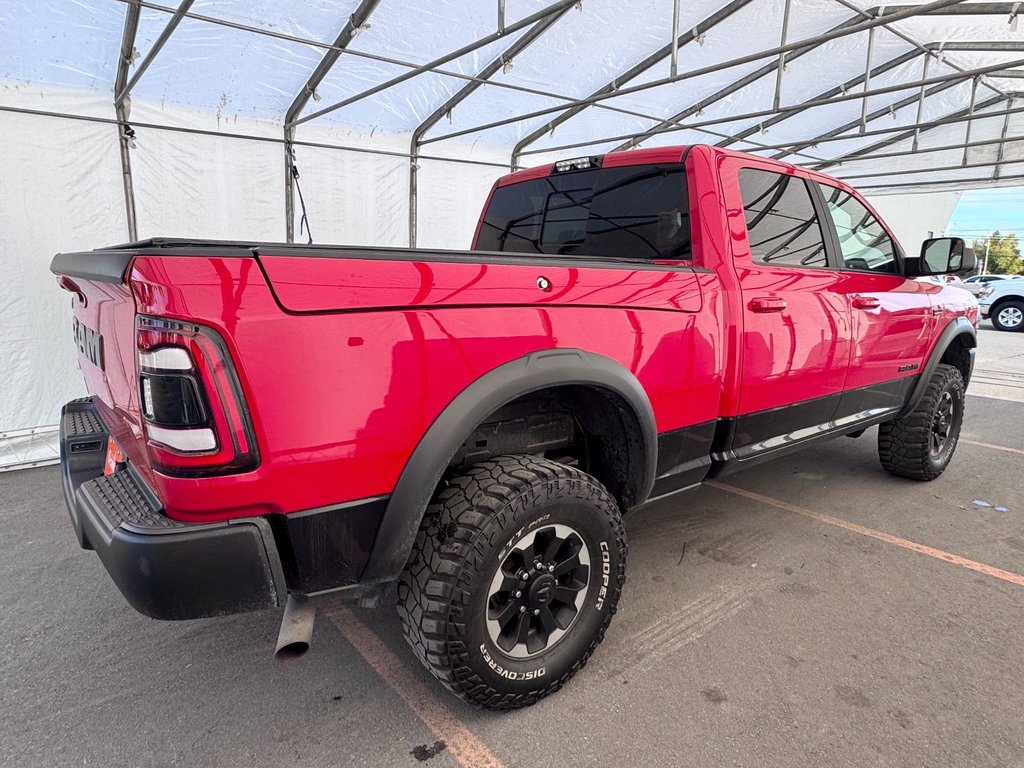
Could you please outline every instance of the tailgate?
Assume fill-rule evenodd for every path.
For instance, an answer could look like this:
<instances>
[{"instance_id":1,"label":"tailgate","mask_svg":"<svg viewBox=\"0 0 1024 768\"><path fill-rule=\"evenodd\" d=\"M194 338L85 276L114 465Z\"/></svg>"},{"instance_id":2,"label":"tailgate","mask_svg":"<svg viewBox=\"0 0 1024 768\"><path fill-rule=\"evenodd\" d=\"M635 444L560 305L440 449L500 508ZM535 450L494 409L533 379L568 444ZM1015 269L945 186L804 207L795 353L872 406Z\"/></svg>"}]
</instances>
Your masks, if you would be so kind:
<instances>
[{"instance_id":1,"label":"tailgate","mask_svg":"<svg viewBox=\"0 0 1024 768\"><path fill-rule=\"evenodd\" d=\"M287 248L260 247L258 257L281 305L292 312L314 312L443 306L528 305L563 305L661 309L696 312L701 308L701 295L697 277L689 267L643 263L522 256L476 252L444 252L343 249L329 255L289 254Z\"/></svg>"},{"instance_id":2,"label":"tailgate","mask_svg":"<svg viewBox=\"0 0 1024 768\"><path fill-rule=\"evenodd\" d=\"M88 390L114 418L108 425L120 443L127 449L132 439L141 436L141 426L138 420L138 401L135 364L135 303L128 286L116 280L116 266L109 271L109 279L62 275L60 279L62 287L69 292L73 308L72 327L67 330L78 350L78 362Z\"/></svg>"}]
</instances>

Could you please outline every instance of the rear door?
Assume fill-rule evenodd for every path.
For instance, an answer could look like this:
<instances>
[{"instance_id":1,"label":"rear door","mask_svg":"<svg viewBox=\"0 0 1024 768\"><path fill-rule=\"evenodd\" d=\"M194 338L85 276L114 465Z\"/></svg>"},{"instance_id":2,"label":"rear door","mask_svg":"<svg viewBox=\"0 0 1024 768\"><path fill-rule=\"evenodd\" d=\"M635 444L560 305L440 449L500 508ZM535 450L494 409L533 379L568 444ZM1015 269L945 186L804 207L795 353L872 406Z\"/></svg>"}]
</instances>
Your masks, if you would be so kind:
<instances>
[{"instance_id":1,"label":"rear door","mask_svg":"<svg viewBox=\"0 0 1024 768\"><path fill-rule=\"evenodd\" d=\"M866 418L879 409L902 407L929 350L934 328L932 297L939 294L941 286L904 278L901 265L903 255L895 239L871 210L851 191L814 182L828 213L826 225L842 260L837 288L847 305L852 318L852 346L850 366L838 415L844 417L862 413Z\"/></svg>"},{"instance_id":2,"label":"rear door","mask_svg":"<svg viewBox=\"0 0 1024 768\"><path fill-rule=\"evenodd\" d=\"M739 411L733 448L739 458L810 436L818 427L830 421L836 411L846 377L849 358L850 308L839 287L843 278L830 259L825 230L808 181L795 170L746 158L724 158L720 176L728 202L734 262L742 294L742 352Z\"/></svg>"}]
</instances>

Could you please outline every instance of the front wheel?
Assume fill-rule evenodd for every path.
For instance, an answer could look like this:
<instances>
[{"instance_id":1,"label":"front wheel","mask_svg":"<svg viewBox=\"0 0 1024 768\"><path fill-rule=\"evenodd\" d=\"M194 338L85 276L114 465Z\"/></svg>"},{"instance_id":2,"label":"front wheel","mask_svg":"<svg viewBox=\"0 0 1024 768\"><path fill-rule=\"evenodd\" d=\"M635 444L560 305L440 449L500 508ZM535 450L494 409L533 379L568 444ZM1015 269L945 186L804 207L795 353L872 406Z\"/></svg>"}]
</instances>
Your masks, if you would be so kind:
<instances>
[{"instance_id":1,"label":"front wheel","mask_svg":"<svg viewBox=\"0 0 1024 768\"><path fill-rule=\"evenodd\" d=\"M617 503L596 479L574 468L531 456L506 456L474 466L443 489L428 510L407 567L399 582L399 611L405 637L424 664L445 686L466 701L492 709L513 709L534 703L565 684L585 663L602 639L616 607L625 576L626 542Z\"/></svg>"},{"instance_id":2,"label":"front wheel","mask_svg":"<svg viewBox=\"0 0 1024 768\"><path fill-rule=\"evenodd\" d=\"M1019 331L1024 330L1024 302L1016 301L1008 301L999 305L991 315L991 319L994 327L999 330L1004 331Z\"/></svg>"},{"instance_id":3,"label":"front wheel","mask_svg":"<svg viewBox=\"0 0 1024 768\"><path fill-rule=\"evenodd\" d=\"M957 444L963 419L965 398L965 387L960 371L951 365L939 364L921 400L911 413L879 426L878 445L881 464L891 474L918 480L932 480L939 476L949 464Z\"/></svg>"}]
</instances>

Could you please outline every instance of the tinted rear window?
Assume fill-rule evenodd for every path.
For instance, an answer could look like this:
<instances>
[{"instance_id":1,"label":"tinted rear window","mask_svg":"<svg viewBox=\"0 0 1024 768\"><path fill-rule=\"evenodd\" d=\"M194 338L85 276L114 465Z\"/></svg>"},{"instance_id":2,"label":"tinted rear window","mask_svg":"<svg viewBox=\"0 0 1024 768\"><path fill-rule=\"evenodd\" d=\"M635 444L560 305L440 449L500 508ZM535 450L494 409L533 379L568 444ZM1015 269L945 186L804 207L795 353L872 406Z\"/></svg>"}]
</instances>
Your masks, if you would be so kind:
<instances>
[{"instance_id":1,"label":"tinted rear window","mask_svg":"<svg viewBox=\"0 0 1024 768\"><path fill-rule=\"evenodd\" d=\"M661 259L691 259L690 228L685 172L681 165L644 165L570 172L496 188L484 219L476 246L480 250Z\"/></svg>"}]
</instances>

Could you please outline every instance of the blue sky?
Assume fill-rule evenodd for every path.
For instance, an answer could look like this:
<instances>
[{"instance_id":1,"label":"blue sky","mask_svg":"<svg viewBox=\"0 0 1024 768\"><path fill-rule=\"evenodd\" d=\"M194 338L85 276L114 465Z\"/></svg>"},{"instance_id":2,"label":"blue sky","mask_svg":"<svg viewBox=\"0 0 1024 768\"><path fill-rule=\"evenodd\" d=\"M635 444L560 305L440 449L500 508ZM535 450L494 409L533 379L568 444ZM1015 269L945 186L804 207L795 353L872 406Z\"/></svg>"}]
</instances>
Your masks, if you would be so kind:
<instances>
[{"instance_id":1,"label":"blue sky","mask_svg":"<svg viewBox=\"0 0 1024 768\"><path fill-rule=\"evenodd\" d=\"M952 236L961 236L968 240L986 235L997 229L1004 234L1014 231L1024 239L1024 187L1009 187L984 190L972 190L964 192L947 226L946 233Z\"/></svg>"}]
</instances>

